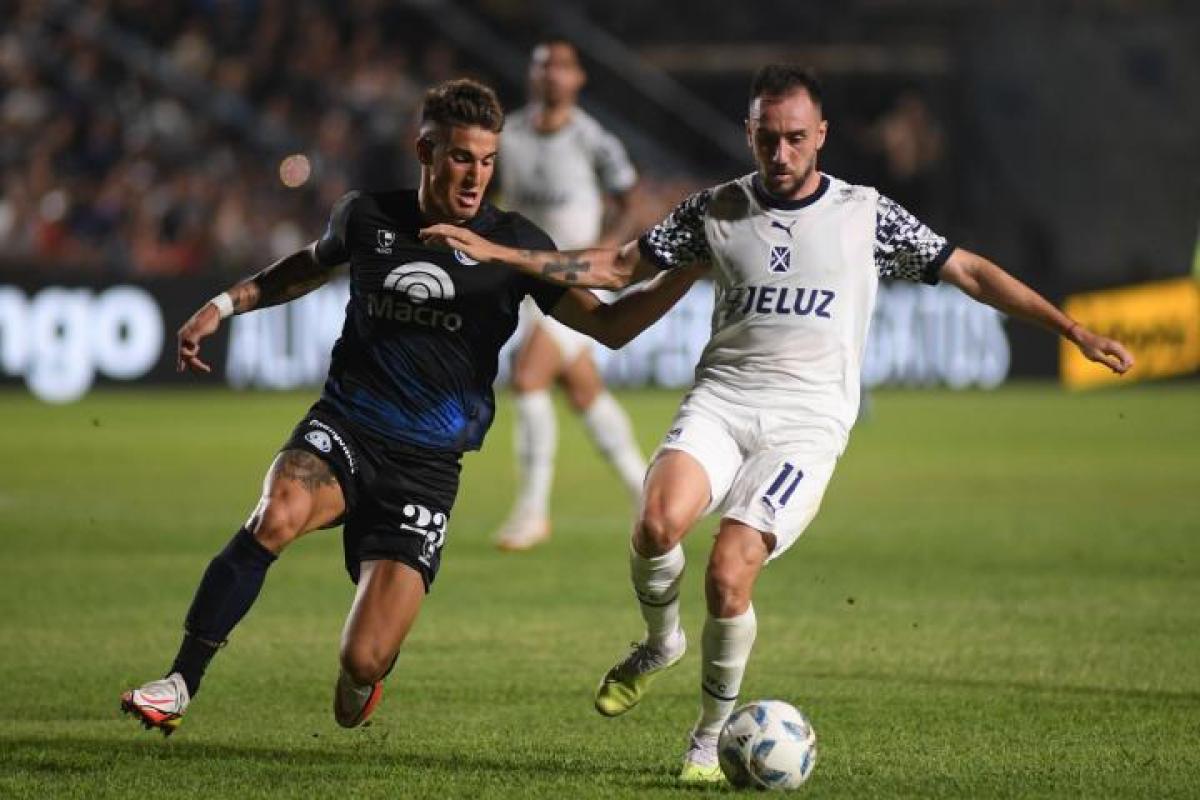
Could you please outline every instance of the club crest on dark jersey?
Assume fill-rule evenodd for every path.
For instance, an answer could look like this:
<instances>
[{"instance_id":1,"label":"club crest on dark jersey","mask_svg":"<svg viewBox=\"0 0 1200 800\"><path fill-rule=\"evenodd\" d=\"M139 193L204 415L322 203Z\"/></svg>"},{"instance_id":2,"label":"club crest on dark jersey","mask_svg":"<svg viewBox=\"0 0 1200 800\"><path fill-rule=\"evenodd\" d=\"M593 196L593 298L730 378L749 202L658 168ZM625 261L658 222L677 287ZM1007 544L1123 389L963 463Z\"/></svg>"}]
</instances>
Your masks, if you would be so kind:
<instances>
[{"instance_id":1,"label":"club crest on dark jersey","mask_svg":"<svg viewBox=\"0 0 1200 800\"><path fill-rule=\"evenodd\" d=\"M377 239L378 245L375 251L380 254L389 255L392 253L392 246L395 242L396 234L394 231L383 229L377 229Z\"/></svg>"}]
</instances>

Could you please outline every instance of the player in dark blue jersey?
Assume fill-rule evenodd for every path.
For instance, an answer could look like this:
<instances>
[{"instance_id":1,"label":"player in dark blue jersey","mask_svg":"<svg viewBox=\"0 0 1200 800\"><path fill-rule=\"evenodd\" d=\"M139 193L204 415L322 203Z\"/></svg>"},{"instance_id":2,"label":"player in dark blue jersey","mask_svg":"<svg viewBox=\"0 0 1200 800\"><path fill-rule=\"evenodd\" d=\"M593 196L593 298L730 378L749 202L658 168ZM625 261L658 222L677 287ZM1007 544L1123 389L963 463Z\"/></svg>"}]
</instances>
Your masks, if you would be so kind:
<instances>
[{"instance_id":1,"label":"player in dark blue jersey","mask_svg":"<svg viewBox=\"0 0 1200 800\"><path fill-rule=\"evenodd\" d=\"M446 81L426 94L416 151L422 168L419 189L381 193L350 192L336 204L322 238L212 299L179 330L178 368L208 373L199 345L226 317L293 300L327 282L340 264L350 264L350 298L323 392L270 465L260 500L244 525L208 566L187 615L183 642L167 676L124 693L121 708L168 735L179 725L210 660L255 601L270 565L291 542L312 531L343 525L345 561L358 590L343 631L334 706L335 718L345 728L361 724L377 705L382 685L436 575L457 490L462 452L479 448L494 416L493 384L500 349L515 329L521 300L530 295L544 312L612 347L621 346L664 313L688 288L697 273L664 276L607 307L588 292L554 286L495 264L481 264L461 252L423 244L417 231L436 222L456 223L492 240L523 249L554 249L553 241L521 215L498 210L483 199L494 165L504 115L492 90L471 80Z\"/></svg>"}]
</instances>

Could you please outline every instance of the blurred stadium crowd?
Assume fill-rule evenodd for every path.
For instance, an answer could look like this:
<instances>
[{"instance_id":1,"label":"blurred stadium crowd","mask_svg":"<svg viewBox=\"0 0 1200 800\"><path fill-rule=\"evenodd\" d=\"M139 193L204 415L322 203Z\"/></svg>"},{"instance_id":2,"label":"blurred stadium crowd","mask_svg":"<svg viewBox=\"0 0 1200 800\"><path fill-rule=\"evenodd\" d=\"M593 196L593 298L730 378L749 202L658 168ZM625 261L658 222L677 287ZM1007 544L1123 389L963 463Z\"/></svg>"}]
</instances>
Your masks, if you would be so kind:
<instances>
[{"instance_id":1,"label":"blurred stadium crowd","mask_svg":"<svg viewBox=\"0 0 1200 800\"><path fill-rule=\"evenodd\" d=\"M24 0L0 37L0 250L5 260L108 274L179 275L214 271L240 273L292 251L318 232L333 201L349 188L384 188L416 180L410 150L415 131L414 113L425 86L461 73L457 49L413 25L413 15L380 0L323 3L290 1L161 3L150 0L104 0L79 9L40 0ZM640 197L647 219L684 193L687 185L650 183Z\"/></svg>"},{"instance_id":2,"label":"blurred stadium crowd","mask_svg":"<svg viewBox=\"0 0 1200 800\"><path fill-rule=\"evenodd\" d=\"M205 270L242 270L297 247L318 229L331 203L349 187L372 183L371 176L402 174L412 112L423 85L451 75L455 68L455 52L438 40L421 48L397 45L385 3L357 0L336 5L296 4L281 0L252 3L160 3L149 0L120 0L90 4L86 17L75 17L67 24L45 25L45 2L25 1L0 39L0 149L4 199L0 203L0 246L7 257L118 273L185 274ZM300 188L282 192L279 155L293 149L307 154L283 177Z\"/></svg>"},{"instance_id":3,"label":"blurred stadium crowd","mask_svg":"<svg viewBox=\"0 0 1200 800\"><path fill-rule=\"evenodd\" d=\"M524 3L506 0L451 3L366 0L8 0L0 33L0 268L89 271L109 277L247 272L293 249L319 232L332 201L348 188L378 189L411 183L417 175L410 153L416 105L428 84L465 73L494 83L510 109L521 103L520 68L503 73L491 46L448 35L430 20L458 8L495 27L512 63L522 60L542 18L588 3ZM617 59L597 68L582 102L621 110L665 154L700 146L705 131L727 124L736 143L749 62L796 55L779 44L781 24L809 41L801 57L822 69L835 130L821 158L826 169L849 180L875 185L957 241L976 244L1043 288L1108 285L1173 273L1191 256L1196 218L1188 168L1197 158L1188 133L1198 121L1182 98L1197 84L1197 57L1186 43L1200 16L1188 3L1081 11L1071 3L1037 12L966 2L780 4L774 15L746 15L722 3L723 13L695 13L682 23L664 5L608 0L599 36L625 41L722 113L717 126L660 113ZM708 150L681 160L691 167L669 171L642 147L638 219L650 224L689 190L744 169L749 161ZM1170 126L1141 126L1120 136L1096 133L1115 99L1174 120ZM1119 203L1095 206L1098 191L1124 195L1146 185L1151 173L1158 191L1139 200L1146 213L1131 227ZM1032 37L1061 47L1027 47L1019 63L1009 56ZM1109 158L1062 157L1103 146ZM708 68L714 58L727 59L724 71ZM1110 155L1134 148L1136 159Z\"/></svg>"}]
</instances>

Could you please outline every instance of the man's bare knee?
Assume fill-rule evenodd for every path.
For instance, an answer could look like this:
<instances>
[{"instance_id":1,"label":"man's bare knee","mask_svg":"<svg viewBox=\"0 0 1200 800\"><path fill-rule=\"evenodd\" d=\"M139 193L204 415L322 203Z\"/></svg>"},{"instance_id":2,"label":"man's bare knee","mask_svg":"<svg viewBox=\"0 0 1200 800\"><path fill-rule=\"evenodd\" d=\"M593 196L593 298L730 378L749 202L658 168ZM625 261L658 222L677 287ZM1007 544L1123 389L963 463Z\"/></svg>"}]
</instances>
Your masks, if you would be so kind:
<instances>
[{"instance_id":1,"label":"man's bare knee","mask_svg":"<svg viewBox=\"0 0 1200 800\"><path fill-rule=\"evenodd\" d=\"M634 547L643 557L655 557L665 554L678 544L688 532L691 521L681 514L666 509L648 507L643 512L634 531Z\"/></svg>"},{"instance_id":2,"label":"man's bare knee","mask_svg":"<svg viewBox=\"0 0 1200 800\"><path fill-rule=\"evenodd\" d=\"M307 532L331 521L342 513L344 505L336 479L329 464L312 454L298 449L286 449L277 456L264 482L263 494L247 525L257 540L273 552L278 553L296 539Z\"/></svg>"},{"instance_id":3,"label":"man's bare knee","mask_svg":"<svg viewBox=\"0 0 1200 800\"><path fill-rule=\"evenodd\" d=\"M598 394L592 386L582 386L572 383L566 382L564 385L568 402L574 412L581 414L585 413L597 399Z\"/></svg>"},{"instance_id":4,"label":"man's bare knee","mask_svg":"<svg viewBox=\"0 0 1200 800\"><path fill-rule=\"evenodd\" d=\"M521 369L519 368L513 372L512 383L512 387L515 392L519 394L525 394L546 389L550 383L543 376L532 370Z\"/></svg>"},{"instance_id":5,"label":"man's bare knee","mask_svg":"<svg viewBox=\"0 0 1200 800\"><path fill-rule=\"evenodd\" d=\"M575 413L583 414L594 404L604 388L603 382L589 355L582 354L564 370L560 377L559 381L564 390L569 404Z\"/></svg>"},{"instance_id":6,"label":"man's bare knee","mask_svg":"<svg viewBox=\"0 0 1200 800\"><path fill-rule=\"evenodd\" d=\"M702 515L711 498L708 479L701 464L693 457L680 451L666 451L655 459L650 466L645 481L645 490L641 512L632 537L634 549L645 558L663 555L679 544Z\"/></svg>"},{"instance_id":7,"label":"man's bare knee","mask_svg":"<svg viewBox=\"0 0 1200 800\"><path fill-rule=\"evenodd\" d=\"M307 519L307 512L297 507L297 502L290 503L281 498L264 498L252 519L251 531L258 542L268 549L277 554L297 538L304 532L304 524Z\"/></svg>"}]
</instances>

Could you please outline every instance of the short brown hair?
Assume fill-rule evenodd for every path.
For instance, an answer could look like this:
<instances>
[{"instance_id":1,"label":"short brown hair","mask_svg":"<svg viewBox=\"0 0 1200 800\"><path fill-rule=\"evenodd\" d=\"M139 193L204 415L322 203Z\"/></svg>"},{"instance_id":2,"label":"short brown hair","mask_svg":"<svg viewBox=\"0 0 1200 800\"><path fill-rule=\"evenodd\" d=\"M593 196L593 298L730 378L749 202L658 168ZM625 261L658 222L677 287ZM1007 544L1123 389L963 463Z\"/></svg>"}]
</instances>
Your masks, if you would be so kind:
<instances>
[{"instance_id":1,"label":"short brown hair","mask_svg":"<svg viewBox=\"0 0 1200 800\"><path fill-rule=\"evenodd\" d=\"M801 89L805 90L817 108L823 108L823 92L821 84L814 71L808 68L790 64L769 64L759 69L753 77L750 90L750 103L761 97L780 97Z\"/></svg>"},{"instance_id":2,"label":"short brown hair","mask_svg":"<svg viewBox=\"0 0 1200 800\"><path fill-rule=\"evenodd\" d=\"M441 83L429 89L424 96L421 113L421 126L432 123L444 126L476 126L499 134L504 124L504 113L495 91L483 83L470 79L453 79Z\"/></svg>"}]
</instances>

